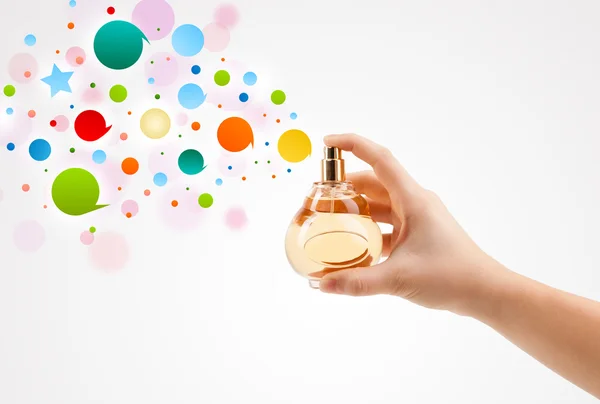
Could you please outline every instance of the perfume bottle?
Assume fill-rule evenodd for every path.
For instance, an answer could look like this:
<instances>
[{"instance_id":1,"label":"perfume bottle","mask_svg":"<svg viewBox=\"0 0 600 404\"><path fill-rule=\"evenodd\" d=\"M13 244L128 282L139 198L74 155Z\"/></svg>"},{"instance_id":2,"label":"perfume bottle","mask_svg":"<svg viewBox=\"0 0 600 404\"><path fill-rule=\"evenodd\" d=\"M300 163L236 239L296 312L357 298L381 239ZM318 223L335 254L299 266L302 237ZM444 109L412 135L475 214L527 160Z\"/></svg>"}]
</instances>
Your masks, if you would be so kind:
<instances>
[{"instance_id":1,"label":"perfume bottle","mask_svg":"<svg viewBox=\"0 0 600 404\"><path fill-rule=\"evenodd\" d=\"M314 183L302 206L293 219L288 229L285 242L287 258L293 269L300 275L309 280L310 287L318 289L321 278L331 272L358 267L367 267L377 264L381 258L383 241L381 231L377 223L372 220L368 203L362 195L356 193L351 182L345 180L345 165L340 148L325 147L322 163L322 180Z\"/></svg>"}]
</instances>

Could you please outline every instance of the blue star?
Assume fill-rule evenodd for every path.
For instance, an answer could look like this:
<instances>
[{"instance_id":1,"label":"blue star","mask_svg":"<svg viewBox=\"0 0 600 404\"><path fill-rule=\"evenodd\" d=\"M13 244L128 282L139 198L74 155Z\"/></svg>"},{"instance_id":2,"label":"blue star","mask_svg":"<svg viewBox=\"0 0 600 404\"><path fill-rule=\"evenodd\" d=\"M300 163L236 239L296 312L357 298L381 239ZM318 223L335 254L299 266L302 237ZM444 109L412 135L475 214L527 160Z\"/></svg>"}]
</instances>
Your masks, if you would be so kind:
<instances>
[{"instance_id":1,"label":"blue star","mask_svg":"<svg viewBox=\"0 0 600 404\"><path fill-rule=\"evenodd\" d=\"M58 92L63 91L71 93L71 89L68 82L73 74L73 72L61 72L59 68L54 64L52 72L50 76L41 79L44 83L48 84L51 88L51 97L54 97Z\"/></svg>"}]
</instances>

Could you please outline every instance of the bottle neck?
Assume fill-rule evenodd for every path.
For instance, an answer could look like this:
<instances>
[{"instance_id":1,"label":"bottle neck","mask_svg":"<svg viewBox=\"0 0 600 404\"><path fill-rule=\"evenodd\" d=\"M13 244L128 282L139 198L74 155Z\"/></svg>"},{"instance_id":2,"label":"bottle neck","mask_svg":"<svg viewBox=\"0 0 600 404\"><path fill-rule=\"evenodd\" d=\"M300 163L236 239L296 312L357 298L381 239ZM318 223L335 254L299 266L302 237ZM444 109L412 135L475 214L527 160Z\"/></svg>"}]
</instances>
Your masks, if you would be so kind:
<instances>
[{"instance_id":1,"label":"bottle neck","mask_svg":"<svg viewBox=\"0 0 600 404\"><path fill-rule=\"evenodd\" d=\"M322 182L346 182L345 165L344 161L341 157L341 150L334 148L325 147L324 152L324 157L322 161L321 171L322 173L321 178Z\"/></svg>"}]
</instances>

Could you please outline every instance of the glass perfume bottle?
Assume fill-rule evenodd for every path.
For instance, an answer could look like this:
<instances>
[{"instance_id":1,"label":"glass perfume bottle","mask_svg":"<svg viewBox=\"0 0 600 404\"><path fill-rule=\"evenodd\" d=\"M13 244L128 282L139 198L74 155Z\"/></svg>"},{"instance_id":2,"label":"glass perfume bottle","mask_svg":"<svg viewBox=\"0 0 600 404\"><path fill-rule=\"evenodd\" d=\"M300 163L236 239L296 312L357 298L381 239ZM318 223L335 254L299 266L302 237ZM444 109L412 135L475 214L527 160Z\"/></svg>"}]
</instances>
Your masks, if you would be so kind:
<instances>
[{"instance_id":1,"label":"glass perfume bottle","mask_svg":"<svg viewBox=\"0 0 600 404\"><path fill-rule=\"evenodd\" d=\"M309 285L313 288L319 288L320 279L327 274L336 271L357 267L368 267L378 263L382 253L382 234L378 224L372 220L369 206L364 197L356 193L351 182L345 180L345 164L339 148L325 147L322 163L322 181L314 183L302 206L293 219L288 229L285 242L287 258L290 264L298 274L309 280Z\"/></svg>"}]
</instances>

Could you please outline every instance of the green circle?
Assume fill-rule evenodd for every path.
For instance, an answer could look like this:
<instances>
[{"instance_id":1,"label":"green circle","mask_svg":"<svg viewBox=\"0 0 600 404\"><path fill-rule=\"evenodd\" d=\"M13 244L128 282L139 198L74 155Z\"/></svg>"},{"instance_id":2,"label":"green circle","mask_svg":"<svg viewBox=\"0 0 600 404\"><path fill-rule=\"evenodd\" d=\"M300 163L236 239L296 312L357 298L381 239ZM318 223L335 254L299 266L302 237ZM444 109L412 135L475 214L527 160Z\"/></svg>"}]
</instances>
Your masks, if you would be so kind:
<instances>
[{"instance_id":1,"label":"green circle","mask_svg":"<svg viewBox=\"0 0 600 404\"><path fill-rule=\"evenodd\" d=\"M93 81L91 84L90 82L90 87L93 88L97 87L96 86L96 85Z\"/></svg>"},{"instance_id":2,"label":"green circle","mask_svg":"<svg viewBox=\"0 0 600 404\"><path fill-rule=\"evenodd\" d=\"M70 153L74 153L75 152L75 148L70 148Z\"/></svg>"},{"instance_id":3,"label":"green circle","mask_svg":"<svg viewBox=\"0 0 600 404\"><path fill-rule=\"evenodd\" d=\"M90 226L89 232L92 233L92 234L96 232L96 228L92 226L91 228Z\"/></svg>"},{"instance_id":4,"label":"green circle","mask_svg":"<svg viewBox=\"0 0 600 404\"><path fill-rule=\"evenodd\" d=\"M215 72L214 79L215 83L220 86L226 86L230 81L230 75L227 71L223 70L221 70L216 73Z\"/></svg>"},{"instance_id":5,"label":"green circle","mask_svg":"<svg viewBox=\"0 0 600 404\"><path fill-rule=\"evenodd\" d=\"M275 90L271 95L271 101L276 105L282 105L286 100L286 95L284 92L280 90Z\"/></svg>"},{"instance_id":6,"label":"green circle","mask_svg":"<svg viewBox=\"0 0 600 404\"><path fill-rule=\"evenodd\" d=\"M126 100L128 93L126 88L122 85L115 85L110 89L109 94L111 100L117 103L120 103Z\"/></svg>"},{"instance_id":7,"label":"green circle","mask_svg":"<svg viewBox=\"0 0 600 404\"><path fill-rule=\"evenodd\" d=\"M12 85L6 85L3 90L5 95L5 96L10 97L14 96L16 92L16 90L14 86Z\"/></svg>"},{"instance_id":8,"label":"green circle","mask_svg":"<svg viewBox=\"0 0 600 404\"><path fill-rule=\"evenodd\" d=\"M205 193L201 195L200 195L198 199L198 201L199 205L203 208L208 208L212 206L214 201L212 195L208 194L209 193Z\"/></svg>"},{"instance_id":9,"label":"green circle","mask_svg":"<svg viewBox=\"0 0 600 404\"><path fill-rule=\"evenodd\" d=\"M160 94L156 94L154 98L157 100L159 100L161 98Z\"/></svg>"}]
</instances>

